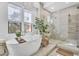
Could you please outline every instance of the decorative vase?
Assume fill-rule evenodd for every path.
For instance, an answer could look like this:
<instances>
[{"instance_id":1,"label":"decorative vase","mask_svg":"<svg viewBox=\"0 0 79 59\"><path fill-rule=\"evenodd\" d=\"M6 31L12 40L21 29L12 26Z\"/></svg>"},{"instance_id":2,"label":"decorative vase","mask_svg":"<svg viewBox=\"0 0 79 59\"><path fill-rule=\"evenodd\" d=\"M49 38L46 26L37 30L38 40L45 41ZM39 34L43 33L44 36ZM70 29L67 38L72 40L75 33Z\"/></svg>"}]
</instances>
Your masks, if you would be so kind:
<instances>
[{"instance_id":1,"label":"decorative vase","mask_svg":"<svg viewBox=\"0 0 79 59\"><path fill-rule=\"evenodd\" d=\"M42 47L46 47L49 43L48 37L47 36L43 36L42 39Z\"/></svg>"}]
</instances>

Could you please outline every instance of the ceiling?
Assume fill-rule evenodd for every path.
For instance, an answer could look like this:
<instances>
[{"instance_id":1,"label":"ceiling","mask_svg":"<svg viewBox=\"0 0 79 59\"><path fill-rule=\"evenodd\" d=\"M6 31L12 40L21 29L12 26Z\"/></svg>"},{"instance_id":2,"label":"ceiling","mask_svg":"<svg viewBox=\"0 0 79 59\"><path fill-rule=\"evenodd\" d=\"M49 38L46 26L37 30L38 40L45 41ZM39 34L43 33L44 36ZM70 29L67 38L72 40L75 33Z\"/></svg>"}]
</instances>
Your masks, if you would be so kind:
<instances>
[{"instance_id":1,"label":"ceiling","mask_svg":"<svg viewBox=\"0 0 79 59\"><path fill-rule=\"evenodd\" d=\"M72 6L76 4L78 4L78 2L43 2L43 8L51 12L54 12L68 7Z\"/></svg>"}]
</instances>

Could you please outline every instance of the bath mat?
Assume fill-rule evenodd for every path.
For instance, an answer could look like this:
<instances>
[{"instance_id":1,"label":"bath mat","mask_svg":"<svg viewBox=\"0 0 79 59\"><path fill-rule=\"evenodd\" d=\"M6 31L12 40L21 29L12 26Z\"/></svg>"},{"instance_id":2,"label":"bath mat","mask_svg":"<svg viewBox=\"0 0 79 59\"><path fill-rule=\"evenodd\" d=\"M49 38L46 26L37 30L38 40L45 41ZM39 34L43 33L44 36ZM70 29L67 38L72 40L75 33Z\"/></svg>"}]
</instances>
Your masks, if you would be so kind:
<instances>
[{"instance_id":1,"label":"bath mat","mask_svg":"<svg viewBox=\"0 0 79 59\"><path fill-rule=\"evenodd\" d=\"M75 54L73 52L60 48L58 48L56 52L64 56L73 56Z\"/></svg>"}]
</instances>

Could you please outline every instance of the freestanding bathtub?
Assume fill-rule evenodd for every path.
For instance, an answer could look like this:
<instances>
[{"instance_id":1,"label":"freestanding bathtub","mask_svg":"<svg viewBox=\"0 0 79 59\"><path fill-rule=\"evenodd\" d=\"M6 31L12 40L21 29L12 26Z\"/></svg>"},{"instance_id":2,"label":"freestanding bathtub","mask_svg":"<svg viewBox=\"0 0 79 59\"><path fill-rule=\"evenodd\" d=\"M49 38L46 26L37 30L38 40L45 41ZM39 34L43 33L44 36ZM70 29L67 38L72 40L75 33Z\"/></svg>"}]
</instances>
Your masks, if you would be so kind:
<instances>
[{"instance_id":1,"label":"freestanding bathtub","mask_svg":"<svg viewBox=\"0 0 79 59\"><path fill-rule=\"evenodd\" d=\"M9 51L9 55L18 56L29 56L36 52L37 52L40 47L41 43L41 36L37 35L34 35L30 38L26 37L26 40L27 42L19 44L18 42L17 44L17 41L15 39L9 40L5 43L7 43L7 45ZM27 41L27 39L32 39L34 40Z\"/></svg>"}]
</instances>

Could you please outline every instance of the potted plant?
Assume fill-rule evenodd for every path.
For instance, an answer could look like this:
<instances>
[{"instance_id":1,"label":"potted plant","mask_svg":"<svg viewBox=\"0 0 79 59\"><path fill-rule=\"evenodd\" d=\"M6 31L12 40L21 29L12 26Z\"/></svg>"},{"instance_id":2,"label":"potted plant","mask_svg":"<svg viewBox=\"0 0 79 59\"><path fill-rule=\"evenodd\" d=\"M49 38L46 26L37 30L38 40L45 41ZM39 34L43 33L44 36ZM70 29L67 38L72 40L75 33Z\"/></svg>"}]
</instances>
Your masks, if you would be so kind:
<instances>
[{"instance_id":1,"label":"potted plant","mask_svg":"<svg viewBox=\"0 0 79 59\"><path fill-rule=\"evenodd\" d=\"M36 30L37 28L42 36L42 45L44 46L48 44L48 38L46 34L49 33L47 29L48 29L48 25L46 24L45 24L44 20L36 17L35 20L35 24L33 25L35 28ZM46 42L45 43L45 41L46 41Z\"/></svg>"},{"instance_id":2,"label":"potted plant","mask_svg":"<svg viewBox=\"0 0 79 59\"><path fill-rule=\"evenodd\" d=\"M21 32L16 32L16 40L20 40L21 38Z\"/></svg>"}]
</instances>

